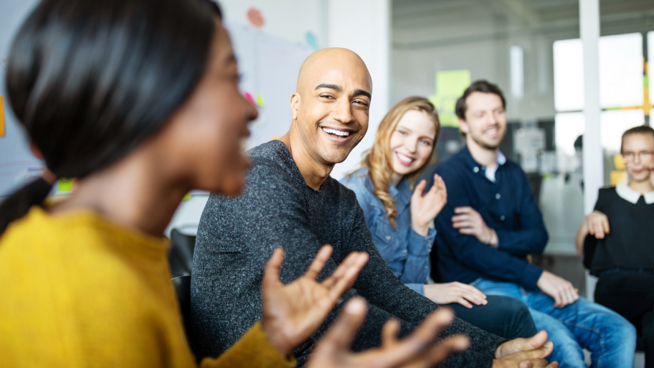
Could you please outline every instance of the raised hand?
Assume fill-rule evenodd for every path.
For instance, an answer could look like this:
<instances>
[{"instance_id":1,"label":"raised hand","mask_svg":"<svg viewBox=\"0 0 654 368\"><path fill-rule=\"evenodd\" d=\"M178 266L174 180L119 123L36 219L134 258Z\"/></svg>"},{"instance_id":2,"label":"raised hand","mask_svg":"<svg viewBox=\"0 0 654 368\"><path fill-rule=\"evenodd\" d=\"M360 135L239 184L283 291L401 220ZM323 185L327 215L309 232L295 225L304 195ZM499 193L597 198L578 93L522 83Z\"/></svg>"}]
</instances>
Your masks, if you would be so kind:
<instances>
[{"instance_id":1,"label":"raised hand","mask_svg":"<svg viewBox=\"0 0 654 368\"><path fill-rule=\"evenodd\" d=\"M509 341L501 345L496 349L495 356L496 360L493 361L493 368L507 367L524 368L535 368L539 367L548 368L558 368L559 364L555 362L548 364L545 358L552 352L554 347L552 343L547 341L547 332L541 331L529 339L520 338Z\"/></svg>"},{"instance_id":2,"label":"raised hand","mask_svg":"<svg viewBox=\"0 0 654 368\"><path fill-rule=\"evenodd\" d=\"M426 186L426 181L422 180L416 187L412 196L410 206L412 227L415 232L421 235L426 236L429 230L429 225L440 212L447 201L447 190L444 182L440 176L436 174L434 176L434 183L428 192L423 195L423 192Z\"/></svg>"},{"instance_id":3,"label":"raised hand","mask_svg":"<svg viewBox=\"0 0 654 368\"><path fill-rule=\"evenodd\" d=\"M486 295L473 286L458 282L449 282L451 283L437 284L428 284L424 285L424 295L431 300L438 304L458 303L468 308L472 308L472 303L479 305L483 305L487 304Z\"/></svg>"},{"instance_id":4,"label":"raised hand","mask_svg":"<svg viewBox=\"0 0 654 368\"><path fill-rule=\"evenodd\" d=\"M321 249L305 274L288 285L284 285L280 280L279 273L283 260L283 252L281 248L277 248L267 263L263 276L262 285L262 327L271 343L283 354L290 354L292 350L311 336L321 324L345 291L350 288L361 270L367 262L369 255L364 252L351 252L330 277L318 283L316 279L329 259L332 252L332 246L325 245Z\"/></svg>"},{"instance_id":5,"label":"raised hand","mask_svg":"<svg viewBox=\"0 0 654 368\"><path fill-rule=\"evenodd\" d=\"M349 349L354 337L364 320L366 312L366 305L362 298L356 297L347 303L343 311L314 349L306 368L425 368L437 365L444 361L451 353L465 350L469 345L468 337L461 335L450 337L435 344L433 342L439 332L446 328L453 319L453 313L444 307L431 314L411 335L402 340L397 340L397 333L399 329L399 323L395 320L388 321L382 331L382 346L359 353L353 353Z\"/></svg>"},{"instance_id":6,"label":"raised hand","mask_svg":"<svg viewBox=\"0 0 654 368\"><path fill-rule=\"evenodd\" d=\"M556 308L560 308L573 303L579 298L578 291L570 282L547 271L543 271L537 283L538 288L546 294L553 298L555 302L553 306Z\"/></svg>"},{"instance_id":7,"label":"raised hand","mask_svg":"<svg viewBox=\"0 0 654 368\"><path fill-rule=\"evenodd\" d=\"M452 219L454 228L458 228L460 233L475 236L481 242L496 247L498 246L498 240L496 232L487 226L479 213L471 207L466 206L464 207L457 207L454 212L457 214Z\"/></svg>"}]
</instances>

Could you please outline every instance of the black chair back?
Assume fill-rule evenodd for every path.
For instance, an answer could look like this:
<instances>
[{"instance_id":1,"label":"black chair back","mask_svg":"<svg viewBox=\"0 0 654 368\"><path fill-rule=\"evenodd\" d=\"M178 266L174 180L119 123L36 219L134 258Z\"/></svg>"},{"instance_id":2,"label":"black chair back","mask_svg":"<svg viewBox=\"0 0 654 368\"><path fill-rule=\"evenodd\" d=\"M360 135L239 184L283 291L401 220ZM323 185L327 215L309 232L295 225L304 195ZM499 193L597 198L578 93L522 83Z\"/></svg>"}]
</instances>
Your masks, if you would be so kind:
<instances>
[{"instance_id":1,"label":"black chair back","mask_svg":"<svg viewBox=\"0 0 654 368\"><path fill-rule=\"evenodd\" d=\"M195 245L196 235L188 235L181 232L177 228L171 230L171 242L172 244L170 252L168 256L172 277L187 275L191 274L192 267L193 253Z\"/></svg>"},{"instance_id":2,"label":"black chair back","mask_svg":"<svg viewBox=\"0 0 654 368\"><path fill-rule=\"evenodd\" d=\"M172 278L171 281L174 287L177 297L179 306L182 317L184 328L187 338L190 345L191 330L190 332L191 324L191 294L190 290L191 284L191 275L185 275Z\"/></svg>"}]
</instances>

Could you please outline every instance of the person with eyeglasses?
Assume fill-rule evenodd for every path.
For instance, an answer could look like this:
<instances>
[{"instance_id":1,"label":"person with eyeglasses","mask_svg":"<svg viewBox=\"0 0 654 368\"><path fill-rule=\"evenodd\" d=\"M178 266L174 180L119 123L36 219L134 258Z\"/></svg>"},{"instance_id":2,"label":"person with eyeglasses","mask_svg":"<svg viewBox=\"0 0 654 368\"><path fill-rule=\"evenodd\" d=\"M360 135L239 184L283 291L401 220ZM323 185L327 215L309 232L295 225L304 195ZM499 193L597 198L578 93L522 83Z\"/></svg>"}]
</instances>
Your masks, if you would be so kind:
<instances>
[{"instance_id":1,"label":"person with eyeglasses","mask_svg":"<svg viewBox=\"0 0 654 368\"><path fill-rule=\"evenodd\" d=\"M648 126L637 126L624 132L622 138L621 153L629 179L628 184L620 184L615 187L600 189L594 211L586 216L577 233L576 240L577 253L584 256L584 265L590 269L590 273L599 278L594 296L596 302L617 312L635 325L641 327L644 339L646 367L650 368L654 367L654 247L654 235L650 229L654 213L654 129Z\"/></svg>"}]
</instances>

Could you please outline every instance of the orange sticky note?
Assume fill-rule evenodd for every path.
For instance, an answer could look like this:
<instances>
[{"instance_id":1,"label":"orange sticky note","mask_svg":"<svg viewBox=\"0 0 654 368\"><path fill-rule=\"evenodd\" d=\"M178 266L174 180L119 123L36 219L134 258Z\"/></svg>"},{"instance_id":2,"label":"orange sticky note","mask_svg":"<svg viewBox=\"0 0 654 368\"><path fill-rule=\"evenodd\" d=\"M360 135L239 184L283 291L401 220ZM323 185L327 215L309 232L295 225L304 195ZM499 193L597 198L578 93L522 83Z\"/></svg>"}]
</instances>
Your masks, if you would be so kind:
<instances>
[{"instance_id":1,"label":"orange sticky note","mask_svg":"<svg viewBox=\"0 0 654 368\"><path fill-rule=\"evenodd\" d=\"M4 107L3 96L0 96L0 137L4 137L5 135L5 126Z\"/></svg>"}]
</instances>

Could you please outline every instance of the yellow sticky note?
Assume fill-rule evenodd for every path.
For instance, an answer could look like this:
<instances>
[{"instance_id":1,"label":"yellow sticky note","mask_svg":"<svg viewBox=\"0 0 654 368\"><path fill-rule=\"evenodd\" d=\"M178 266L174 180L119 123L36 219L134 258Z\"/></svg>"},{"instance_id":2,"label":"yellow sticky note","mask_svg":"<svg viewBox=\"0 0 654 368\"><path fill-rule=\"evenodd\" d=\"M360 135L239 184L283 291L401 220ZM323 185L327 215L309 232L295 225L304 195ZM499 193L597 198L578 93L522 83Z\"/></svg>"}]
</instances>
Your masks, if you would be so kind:
<instances>
[{"instance_id":1,"label":"yellow sticky note","mask_svg":"<svg viewBox=\"0 0 654 368\"><path fill-rule=\"evenodd\" d=\"M73 190L73 179L59 179L59 183L58 190L61 192L72 192Z\"/></svg>"},{"instance_id":2,"label":"yellow sticky note","mask_svg":"<svg viewBox=\"0 0 654 368\"><path fill-rule=\"evenodd\" d=\"M183 198L183 200L188 200L192 198L192 196L190 192L186 194Z\"/></svg>"},{"instance_id":3,"label":"yellow sticky note","mask_svg":"<svg viewBox=\"0 0 654 368\"><path fill-rule=\"evenodd\" d=\"M619 184L627 184L628 182L628 175L626 171L611 171L610 175L611 185L612 186L616 186Z\"/></svg>"},{"instance_id":4,"label":"yellow sticky note","mask_svg":"<svg viewBox=\"0 0 654 368\"><path fill-rule=\"evenodd\" d=\"M259 94L257 94L256 100L257 104L261 107L264 107L264 101L261 95Z\"/></svg>"},{"instance_id":5,"label":"yellow sticky note","mask_svg":"<svg viewBox=\"0 0 654 368\"><path fill-rule=\"evenodd\" d=\"M616 170L625 170L625 167L622 155L621 154L617 154L613 156L614 166Z\"/></svg>"},{"instance_id":6,"label":"yellow sticky note","mask_svg":"<svg viewBox=\"0 0 654 368\"><path fill-rule=\"evenodd\" d=\"M5 135L5 126L4 107L3 96L0 96L0 137L4 137Z\"/></svg>"},{"instance_id":7,"label":"yellow sticky note","mask_svg":"<svg viewBox=\"0 0 654 368\"><path fill-rule=\"evenodd\" d=\"M449 71L441 71L436 74L436 94L443 96L460 97L465 89L470 85L471 81L470 70L451 70Z\"/></svg>"}]
</instances>

